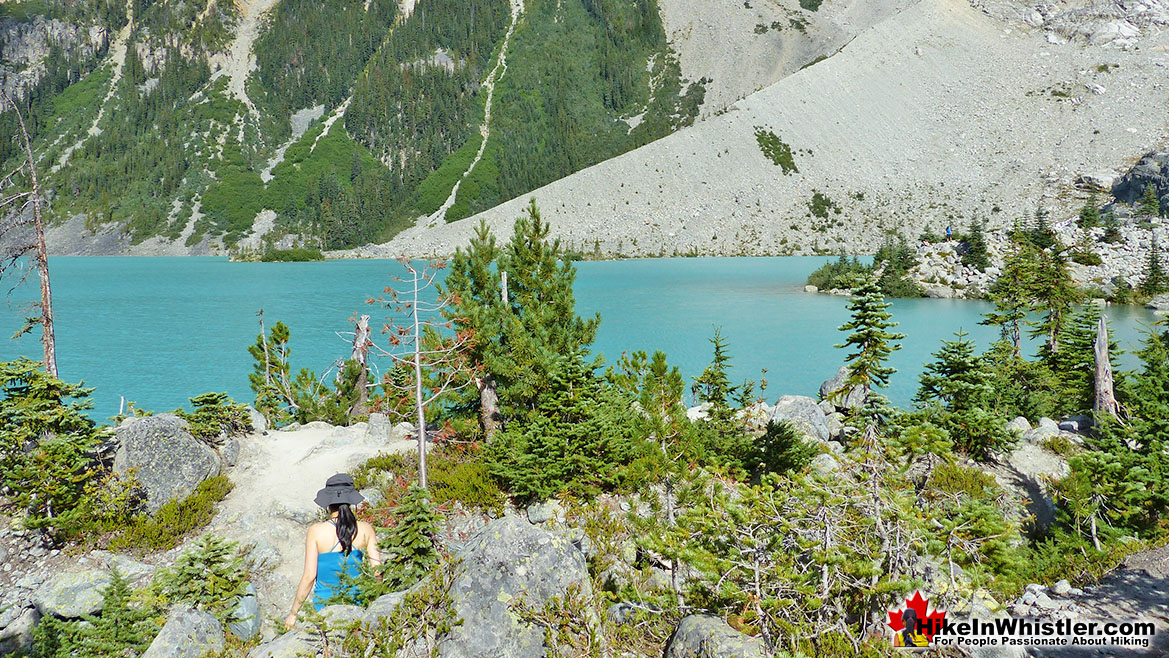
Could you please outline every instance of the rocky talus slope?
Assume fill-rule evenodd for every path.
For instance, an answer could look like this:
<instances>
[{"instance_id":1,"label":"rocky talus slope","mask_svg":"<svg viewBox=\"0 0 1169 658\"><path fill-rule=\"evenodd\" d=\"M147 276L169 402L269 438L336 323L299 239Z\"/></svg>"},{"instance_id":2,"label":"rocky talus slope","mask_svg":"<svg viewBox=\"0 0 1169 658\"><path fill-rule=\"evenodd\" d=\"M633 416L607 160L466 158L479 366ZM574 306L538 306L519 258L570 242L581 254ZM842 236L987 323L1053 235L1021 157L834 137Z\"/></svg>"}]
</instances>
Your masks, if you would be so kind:
<instances>
[{"instance_id":1,"label":"rocky talus slope","mask_svg":"<svg viewBox=\"0 0 1169 658\"><path fill-rule=\"evenodd\" d=\"M1062 33L1009 17L992 15L963 0L920 0L865 31L836 54L730 106L727 111L642 148L590 168L466 220L430 229L407 230L387 244L340 252L337 256L445 255L466 242L481 218L504 236L532 196L557 235L575 249L612 255L769 254L875 250L890 232L915 237L923 228L962 224L978 216L999 227L1031 212L1038 203L1074 205L1067 200L1079 175L1104 169L1122 170L1167 136L1165 121L1153 110L1169 101L1169 86L1159 83L1169 65L1169 34L1153 21L1138 26L1136 40L1069 41ZM768 129L790 148L797 171L787 173L762 154L757 134ZM1100 23L1089 15L1084 25Z\"/></svg>"}]
</instances>

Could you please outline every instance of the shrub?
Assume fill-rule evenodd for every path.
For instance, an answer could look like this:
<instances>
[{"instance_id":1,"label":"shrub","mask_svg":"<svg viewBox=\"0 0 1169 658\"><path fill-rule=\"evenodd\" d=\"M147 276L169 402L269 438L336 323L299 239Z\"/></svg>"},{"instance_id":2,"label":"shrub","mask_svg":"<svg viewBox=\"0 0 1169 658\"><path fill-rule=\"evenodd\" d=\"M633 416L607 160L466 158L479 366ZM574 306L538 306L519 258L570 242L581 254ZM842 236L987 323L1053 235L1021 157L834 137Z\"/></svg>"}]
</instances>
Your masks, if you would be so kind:
<instances>
[{"instance_id":1,"label":"shrub","mask_svg":"<svg viewBox=\"0 0 1169 658\"><path fill-rule=\"evenodd\" d=\"M944 463L937 466L932 472L928 480L928 486L938 491L949 494L964 494L974 499L987 500L995 498L1002 492L994 477L978 469L950 463Z\"/></svg>"},{"instance_id":2,"label":"shrub","mask_svg":"<svg viewBox=\"0 0 1169 658\"><path fill-rule=\"evenodd\" d=\"M1041 443L1042 447L1051 452L1062 456L1066 458L1070 458L1075 455L1078 451L1077 447L1065 436L1061 434L1045 437Z\"/></svg>"},{"instance_id":3,"label":"shrub","mask_svg":"<svg viewBox=\"0 0 1169 658\"><path fill-rule=\"evenodd\" d=\"M167 603L181 602L214 615L223 623L227 622L240 596L244 594L249 575L244 563L243 555L237 543L208 534L200 538L194 547L184 552L170 568L160 570L152 582L152 589Z\"/></svg>"},{"instance_id":4,"label":"shrub","mask_svg":"<svg viewBox=\"0 0 1169 658\"><path fill-rule=\"evenodd\" d=\"M813 190L813 197L809 200L808 205L809 212L814 216L824 219L828 218L830 211L838 215L842 212L841 208L826 195L817 190Z\"/></svg>"},{"instance_id":5,"label":"shrub","mask_svg":"<svg viewBox=\"0 0 1169 658\"><path fill-rule=\"evenodd\" d=\"M227 437L242 435L252 429L250 417L244 405L236 403L225 393L207 393L190 399L194 409L193 413L179 409L176 414L186 420L192 435L203 440L214 441L224 433Z\"/></svg>"},{"instance_id":6,"label":"shrub","mask_svg":"<svg viewBox=\"0 0 1169 658\"><path fill-rule=\"evenodd\" d=\"M858 283L861 277L871 271L870 267L863 264L854 256L851 260L842 254L838 260L826 263L817 269L808 276L807 283L822 290L843 289L851 288Z\"/></svg>"},{"instance_id":7,"label":"shrub","mask_svg":"<svg viewBox=\"0 0 1169 658\"><path fill-rule=\"evenodd\" d=\"M25 359L0 364L0 485L8 489L10 499L29 512L27 523L30 527L54 527L61 517L81 504L87 484L99 471L93 454L104 433L83 413L93 405L87 398L94 390L66 383L44 372L39 363Z\"/></svg>"},{"instance_id":8,"label":"shrub","mask_svg":"<svg viewBox=\"0 0 1169 658\"><path fill-rule=\"evenodd\" d=\"M324 261L325 257L319 249L299 247L288 249L274 249L265 252L259 261L263 262L305 262Z\"/></svg>"},{"instance_id":9,"label":"shrub","mask_svg":"<svg viewBox=\"0 0 1169 658\"><path fill-rule=\"evenodd\" d=\"M171 501L163 505L153 516L136 518L132 524L109 541L109 548L117 550L133 550L142 553L173 549L185 535L204 526L214 518L215 504L224 499L234 486L226 476L222 475L202 481L190 495L180 501Z\"/></svg>"},{"instance_id":10,"label":"shrub","mask_svg":"<svg viewBox=\"0 0 1169 658\"><path fill-rule=\"evenodd\" d=\"M781 167L782 173L786 175L799 172L795 163L791 147L780 139L775 133L757 126L754 131L759 147L765 156L777 166Z\"/></svg>"},{"instance_id":11,"label":"shrub","mask_svg":"<svg viewBox=\"0 0 1169 658\"><path fill-rule=\"evenodd\" d=\"M100 616L86 616L80 620L61 620L51 615L44 617L34 629L34 655L38 658L70 658L74 656L114 656L141 655L150 644L161 628L156 620L159 610L148 602L135 602L127 580L115 569L111 575L110 583L102 593L103 603Z\"/></svg>"},{"instance_id":12,"label":"shrub","mask_svg":"<svg viewBox=\"0 0 1169 658\"><path fill-rule=\"evenodd\" d=\"M1102 264L1102 258L1097 254L1095 252L1083 250L1072 252L1071 259L1072 261L1082 265L1091 266L1097 266Z\"/></svg>"},{"instance_id":13,"label":"shrub","mask_svg":"<svg viewBox=\"0 0 1169 658\"><path fill-rule=\"evenodd\" d=\"M757 474L777 473L781 474L802 471L820 451L820 447L816 444L805 440L802 434L788 421L768 422L764 435L756 443L755 451L748 459L748 467Z\"/></svg>"}]
</instances>

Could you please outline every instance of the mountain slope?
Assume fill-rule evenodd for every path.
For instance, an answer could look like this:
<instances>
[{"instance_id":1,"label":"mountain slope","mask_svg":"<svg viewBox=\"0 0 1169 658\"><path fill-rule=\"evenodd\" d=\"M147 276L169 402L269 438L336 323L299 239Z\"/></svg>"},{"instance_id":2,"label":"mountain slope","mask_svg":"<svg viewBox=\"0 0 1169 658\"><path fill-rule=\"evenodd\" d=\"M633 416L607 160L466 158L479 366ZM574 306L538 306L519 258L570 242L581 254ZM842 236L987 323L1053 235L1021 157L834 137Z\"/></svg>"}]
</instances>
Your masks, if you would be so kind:
<instances>
[{"instance_id":1,"label":"mountain slope","mask_svg":"<svg viewBox=\"0 0 1169 658\"><path fill-rule=\"evenodd\" d=\"M1166 122L1157 109L1169 102L1169 87L1155 83L1169 65L1169 33L1152 33L1131 50L1051 42L1041 31L990 17L960 0L921 0L865 31L837 54L736 103L728 111L654 143L568 177L464 221L427 230L411 229L384 246L353 251L351 255L444 254L465 243L480 218L504 235L532 196L555 232L573 248L586 253L639 255L799 253L872 250L894 232L912 239L925 227L959 226L977 217L1001 226L1033 211L1037 203L1056 204L1069 193L1076 174L1124 166L1130 157L1167 138ZM788 172L764 156L761 144L788 145L796 171Z\"/></svg>"}]
</instances>

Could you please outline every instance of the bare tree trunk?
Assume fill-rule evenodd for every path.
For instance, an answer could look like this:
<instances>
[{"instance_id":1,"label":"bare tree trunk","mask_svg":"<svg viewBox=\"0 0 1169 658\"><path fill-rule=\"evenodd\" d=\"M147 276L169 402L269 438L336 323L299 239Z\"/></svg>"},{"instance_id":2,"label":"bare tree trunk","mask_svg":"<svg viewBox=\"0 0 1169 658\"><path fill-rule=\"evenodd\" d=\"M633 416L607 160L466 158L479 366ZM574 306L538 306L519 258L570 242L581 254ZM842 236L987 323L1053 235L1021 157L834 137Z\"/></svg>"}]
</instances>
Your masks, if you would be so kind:
<instances>
[{"instance_id":1,"label":"bare tree trunk","mask_svg":"<svg viewBox=\"0 0 1169 658\"><path fill-rule=\"evenodd\" d=\"M476 382L480 395L480 418L486 441L490 442L501 426L501 418L497 385L494 375L487 373ZM501 301L506 308L509 303L508 277L506 270L500 272L501 284Z\"/></svg>"},{"instance_id":2,"label":"bare tree trunk","mask_svg":"<svg viewBox=\"0 0 1169 658\"><path fill-rule=\"evenodd\" d=\"M356 325L352 358L360 367L355 386L358 392L358 398L348 413L352 419L369 413L368 402L368 354L371 341L368 315L361 315Z\"/></svg>"},{"instance_id":3,"label":"bare tree trunk","mask_svg":"<svg viewBox=\"0 0 1169 658\"><path fill-rule=\"evenodd\" d=\"M260 309L257 314L259 318L261 343L263 345L264 357L264 370L265 384L271 386L270 359L268 347L268 339L266 333L265 325L263 317L263 309Z\"/></svg>"},{"instance_id":4,"label":"bare tree trunk","mask_svg":"<svg viewBox=\"0 0 1169 658\"><path fill-rule=\"evenodd\" d=\"M40 303L42 332L43 358L46 372L54 377L58 377L58 371L55 352L55 336L51 289L47 259L47 250L41 204L41 192L29 136L21 113L16 103L5 94L5 98L12 107L18 119L23 144L26 155L31 187L31 197L36 235L34 262L40 279L41 297Z\"/></svg>"},{"instance_id":5,"label":"bare tree trunk","mask_svg":"<svg viewBox=\"0 0 1169 658\"><path fill-rule=\"evenodd\" d=\"M419 475L419 484L423 489L427 489L426 448L426 426L422 387L422 377L421 354L422 348L418 304L418 283L416 277L414 287L414 296L412 305L414 342L415 397L417 416L418 453Z\"/></svg>"},{"instance_id":6,"label":"bare tree trunk","mask_svg":"<svg viewBox=\"0 0 1169 658\"><path fill-rule=\"evenodd\" d=\"M1109 356L1109 341L1106 316L1100 316L1094 348L1095 356L1095 401L1094 410L1098 416L1109 414L1116 418L1120 410L1114 394L1113 377Z\"/></svg>"}]
</instances>

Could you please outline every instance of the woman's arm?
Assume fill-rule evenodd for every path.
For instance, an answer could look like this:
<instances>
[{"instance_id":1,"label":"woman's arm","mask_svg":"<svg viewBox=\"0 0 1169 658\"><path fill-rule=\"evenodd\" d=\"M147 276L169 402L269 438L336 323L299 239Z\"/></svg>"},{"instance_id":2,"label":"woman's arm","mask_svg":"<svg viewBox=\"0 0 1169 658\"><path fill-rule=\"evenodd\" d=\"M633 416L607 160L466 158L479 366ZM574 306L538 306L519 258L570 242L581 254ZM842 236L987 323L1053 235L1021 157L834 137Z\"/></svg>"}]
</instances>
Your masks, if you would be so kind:
<instances>
[{"instance_id":1,"label":"woman's arm","mask_svg":"<svg viewBox=\"0 0 1169 658\"><path fill-rule=\"evenodd\" d=\"M372 525L365 522L361 522L368 530L368 539L366 545L366 553L372 566L379 566L381 563L381 557L378 548L378 539L375 530Z\"/></svg>"},{"instance_id":2,"label":"woman's arm","mask_svg":"<svg viewBox=\"0 0 1169 658\"><path fill-rule=\"evenodd\" d=\"M300 607L310 594L317 575L317 557L318 551L311 527L306 535L305 556L304 570L295 595L290 614L285 619L285 626L290 629L295 623Z\"/></svg>"}]
</instances>

